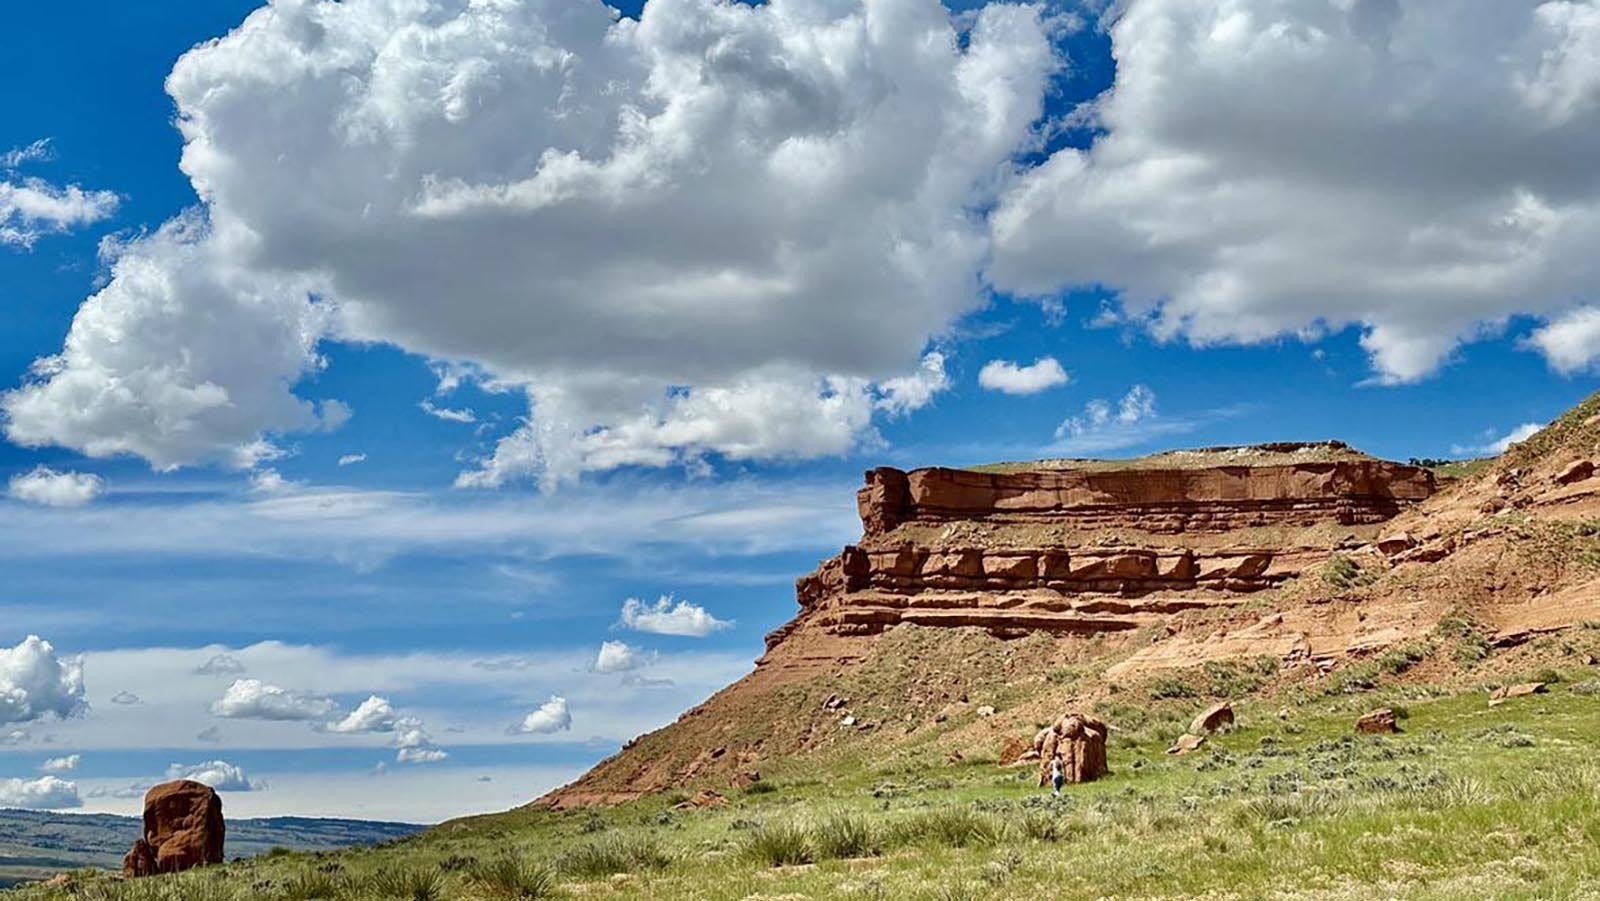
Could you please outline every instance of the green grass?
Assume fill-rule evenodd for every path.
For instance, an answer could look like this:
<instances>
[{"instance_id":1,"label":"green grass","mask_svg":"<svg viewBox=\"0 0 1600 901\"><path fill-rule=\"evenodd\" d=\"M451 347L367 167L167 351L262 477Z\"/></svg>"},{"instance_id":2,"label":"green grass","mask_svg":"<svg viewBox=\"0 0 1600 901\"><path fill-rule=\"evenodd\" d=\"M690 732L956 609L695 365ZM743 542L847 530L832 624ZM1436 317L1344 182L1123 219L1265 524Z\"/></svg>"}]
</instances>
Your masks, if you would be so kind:
<instances>
[{"instance_id":1,"label":"green grass","mask_svg":"<svg viewBox=\"0 0 1600 901\"><path fill-rule=\"evenodd\" d=\"M673 812L662 797L605 810L558 813L526 809L462 820L387 846L319 854L281 854L169 877L128 882L84 875L72 892L22 888L0 900L99 899L106 901L577 897L738 899L760 897L922 898L1095 897L1560 898L1600 894L1600 704L1594 671L1571 666L1546 693L1488 708L1483 690L1451 695L1390 682L1394 668L1429 655L1411 646L1370 660L1378 688L1349 694L1311 692L1281 720L1282 699L1237 702L1238 728L1210 738L1203 752L1175 759L1160 753L1147 735L1111 745L1111 776L1052 797L1034 787L1032 768L1002 769L990 762L949 764L933 750L772 769L770 792L733 794L724 808ZM1357 736L1350 730L1355 714L1376 705L1401 706L1409 713L1399 736ZM1171 713L1147 713L1142 729L1159 731L1208 702L1200 697L1157 702ZM1438 654L1474 631L1459 623L1437 634ZM1207 681L1254 672L1248 666L1232 674L1193 672Z\"/></svg>"}]
</instances>

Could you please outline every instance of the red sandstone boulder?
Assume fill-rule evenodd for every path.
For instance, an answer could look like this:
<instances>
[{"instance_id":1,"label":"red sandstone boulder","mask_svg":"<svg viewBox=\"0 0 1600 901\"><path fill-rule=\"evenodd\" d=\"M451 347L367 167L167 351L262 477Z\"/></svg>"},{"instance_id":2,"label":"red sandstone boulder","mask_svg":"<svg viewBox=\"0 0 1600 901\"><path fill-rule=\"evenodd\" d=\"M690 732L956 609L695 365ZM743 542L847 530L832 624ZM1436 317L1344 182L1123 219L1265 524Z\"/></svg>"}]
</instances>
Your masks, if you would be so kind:
<instances>
[{"instance_id":1,"label":"red sandstone boulder","mask_svg":"<svg viewBox=\"0 0 1600 901\"><path fill-rule=\"evenodd\" d=\"M1209 708L1197 715L1191 723L1188 732L1199 735L1216 731L1234 724L1235 716L1230 702L1224 701Z\"/></svg>"},{"instance_id":2,"label":"red sandstone boulder","mask_svg":"<svg viewBox=\"0 0 1600 901\"><path fill-rule=\"evenodd\" d=\"M1395 733L1399 732L1397 716L1391 708L1380 708L1362 716L1357 720L1355 727L1358 732L1372 734Z\"/></svg>"},{"instance_id":3,"label":"red sandstone boulder","mask_svg":"<svg viewBox=\"0 0 1600 901\"><path fill-rule=\"evenodd\" d=\"M192 780L178 780L154 786L146 793L143 817L144 834L124 858L124 872L131 877L178 872L203 865L221 863L224 858L225 826L220 799L211 787Z\"/></svg>"},{"instance_id":4,"label":"red sandstone boulder","mask_svg":"<svg viewBox=\"0 0 1600 901\"><path fill-rule=\"evenodd\" d=\"M1379 551L1387 556L1395 556L1419 545L1417 539L1408 532L1401 532L1396 534L1381 537L1375 545Z\"/></svg>"},{"instance_id":5,"label":"red sandstone boulder","mask_svg":"<svg viewBox=\"0 0 1600 901\"><path fill-rule=\"evenodd\" d=\"M1087 714L1068 712L1054 726L1040 732L1035 739L1035 746L1041 757L1038 785L1044 786L1049 784L1051 776L1051 761L1058 752L1062 758L1062 770L1067 783L1079 783L1091 781L1109 773L1106 756L1106 737L1109 730L1105 722Z\"/></svg>"},{"instance_id":6,"label":"red sandstone boulder","mask_svg":"<svg viewBox=\"0 0 1600 901\"><path fill-rule=\"evenodd\" d=\"M1555 476L1555 480L1558 484L1567 485L1586 480L1592 477L1595 471L1595 465L1592 461L1584 459L1575 461L1567 465Z\"/></svg>"},{"instance_id":7,"label":"red sandstone boulder","mask_svg":"<svg viewBox=\"0 0 1600 901\"><path fill-rule=\"evenodd\" d=\"M711 789L704 789L685 801L675 805L675 809L681 810L696 809L705 809L725 806L728 802L726 797Z\"/></svg>"}]
</instances>

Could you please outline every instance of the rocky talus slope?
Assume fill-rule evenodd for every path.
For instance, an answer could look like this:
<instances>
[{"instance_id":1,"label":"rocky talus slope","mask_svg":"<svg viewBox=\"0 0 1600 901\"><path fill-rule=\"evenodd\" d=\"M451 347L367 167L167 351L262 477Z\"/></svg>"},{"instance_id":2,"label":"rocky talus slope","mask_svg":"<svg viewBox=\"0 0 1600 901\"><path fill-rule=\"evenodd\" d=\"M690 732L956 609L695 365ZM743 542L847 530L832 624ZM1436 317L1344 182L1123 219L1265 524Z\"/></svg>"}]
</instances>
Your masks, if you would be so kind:
<instances>
[{"instance_id":1,"label":"rocky talus slope","mask_svg":"<svg viewBox=\"0 0 1600 901\"><path fill-rule=\"evenodd\" d=\"M1118 687L1210 663L1269 660L1279 683L1311 682L1393 646L1435 634L1446 621L1506 646L1600 616L1600 484L1590 460L1600 454L1600 401L1592 398L1543 432L1462 477L1441 480L1427 469L1373 459L1336 442L1180 451L1134 461L1047 461L963 470L871 470L857 496L864 536L797 582L798 616L772 633L755 671L663 729L635 740L574 783L534 802L559 807L612 802L670 788L748 783L761 768L824 753L968 753L1031 734L1069 702L1090 707Z\"/></svg>"}]
</instances>

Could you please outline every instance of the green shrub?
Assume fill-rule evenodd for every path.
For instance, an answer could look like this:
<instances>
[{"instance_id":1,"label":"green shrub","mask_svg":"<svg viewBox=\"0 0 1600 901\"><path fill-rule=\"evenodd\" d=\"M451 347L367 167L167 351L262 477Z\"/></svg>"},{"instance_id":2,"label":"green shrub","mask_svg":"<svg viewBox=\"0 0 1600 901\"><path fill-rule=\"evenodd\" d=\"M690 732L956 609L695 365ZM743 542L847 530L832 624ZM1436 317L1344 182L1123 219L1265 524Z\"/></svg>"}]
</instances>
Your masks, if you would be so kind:
<instances>
[{"instance_id":1,"label":"green shrub","mask_svg":"<svg viewBox=\"0 0 1600 901\"><path fill-rule=\"evenodd\" d=\"M562 860L563 870L581 877L599 877L642 870L663 869L671 863L671 859L654 837L646 835L630 836L614 834L605 838L576 846L568 851Z\"/></svg>"},{"instance_id":2,"label":"green shrub","mask_svg":"<svg viewBox=\"0 0 1600 901\"><path fill-rule=\"evenodd\" d=\"M435 868L399 868L379 869L369 882L370 889L384 898L396 901L437 901L444 896L444 876Z\"/></svg>"},{"instance_id":3,"label":"green shrub","mask_svg":"<svg viewBox=\"0 0 1600 901\"><path fill-rule=\"evenodd\" d=\"M932 843L950 847L967 847L996 844L1004 837L1004 821L995 815L961 807L945 807L918 813L896 824L892 833L900 844Z\"/></svg>"},{"instance_id":4,"label":"green shrub","mask_svg":"<svg viewBox=\"0 0 1600 901\"><path fill-rule=\"evenodd\" d=\"M542 863L532 862L512 856L506 856L475 866L472 871L472 880L487 893L500 898L531 899L547 898L555 894L557 885L556 875L552 868Z\"/></svg>"},{"instance_id":5,"label":"green shrub","mask_svg":"<svg viewBox=\"0 0 1600 901\"><path fill-rule=\"evenodd\" d=\"M351 886L346 878L342 876L317 870L307 870L297 874L287 882L277 895L286 901L315 901L319 899L337 898L349 893Z\"/></svg>"},{"instance_id":6,"label":"green shrub","mask_svg":"<svg viewBox=\"0 0 1600 901\"><path fill-rule=\"evenodd\" d=\"M1412 642L1405 645L1390 649L1377 658L1377 664L1380 670L1391 675L1400 675L1431 655L1436 648L1431 642Z\"/></svg>"},{"instance_id":7,"label":"green shrub","mask_svg":"<svg viewBox=\"0 0 1600 901\"><path fill-rule=\"evenodd\" d=\"M747 856L773 867L811 863L816 858L815 849L808 830L799 822L787 822L767 823L749 832L743 851Z\"/></svg>"},{"instance_id":8,"label":"green shrub","mask_svg":"<svg viewBox=\"0 0 1600 901\"><path fill-rule=\"evenodd\" d=\"M859 858L876 856L882 852L882 838L874 823L864 815L845 812L835 812L819 821L812 830L812 840L814 851L819 858Z\"/></svg>"},{"instance_id":9,"label":"green shrub","mask_svg":"<svg viewBox=\"0 0 1600 901\"><path fill-rule=\"evenodd\" d=\"M1164 675L1152 680L1149 686L1149 693L1151 698L1157 700L1165 699L1194 698L1197 693L1186 681L1179 677L1172 675Z\"/></svg>"},{"instance_id":10,"label":"green shrub","mask_svg":"<svg viewBox=\"0 0 1600 901\"><path fill-rule=\"evenodd\" d=\"M1338 590L1343 591L1371 584L1378 578L1377 573L1365 571L1353 559L1341 554L1335 554L1329 560L1322 572L1323 579L1329 585Z\"/></svg>"}]
</instances>

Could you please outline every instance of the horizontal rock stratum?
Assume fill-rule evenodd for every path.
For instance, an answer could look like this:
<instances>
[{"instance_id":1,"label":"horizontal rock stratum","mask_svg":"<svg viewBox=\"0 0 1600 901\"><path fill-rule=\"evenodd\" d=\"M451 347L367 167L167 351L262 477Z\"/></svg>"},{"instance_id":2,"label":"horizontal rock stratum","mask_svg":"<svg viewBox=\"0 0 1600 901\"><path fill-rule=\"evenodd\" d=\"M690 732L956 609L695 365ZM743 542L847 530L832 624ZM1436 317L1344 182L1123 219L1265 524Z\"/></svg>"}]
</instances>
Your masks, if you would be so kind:
<instances>
[{"instance_id":1,"label":"horizontal rock stratum","mask_svg":"<svg viewBox=\"0 0 1600 901\"><path fill-rule=\"evenodd\" d=\"M1373 459L1339 460L1174 468L1136 466L1122 469L1075 469L990 473L931 467L908 472L886 467L869 471L857 501L867 538L884 534L905 523L979 520L1055 522L1085 527L1125 526L1156 534L1227 530L1278 523L1305 525L1328 519L1342 524L1383 522L1406 506L1427 499L1436 488L1431 472L1417 467Z\"/></svg>"}]
</instances>

